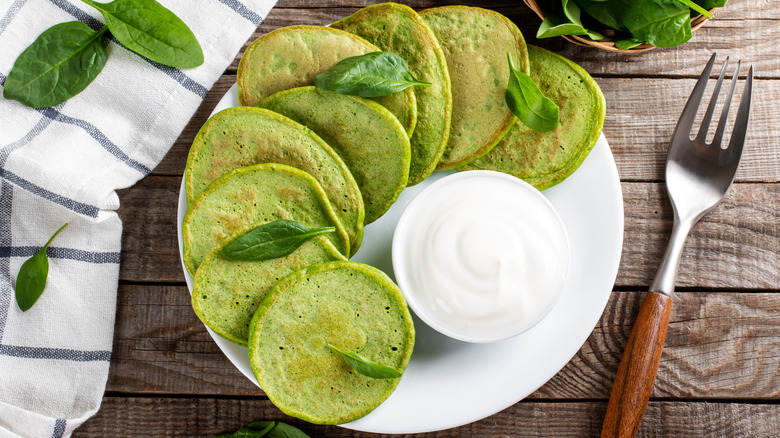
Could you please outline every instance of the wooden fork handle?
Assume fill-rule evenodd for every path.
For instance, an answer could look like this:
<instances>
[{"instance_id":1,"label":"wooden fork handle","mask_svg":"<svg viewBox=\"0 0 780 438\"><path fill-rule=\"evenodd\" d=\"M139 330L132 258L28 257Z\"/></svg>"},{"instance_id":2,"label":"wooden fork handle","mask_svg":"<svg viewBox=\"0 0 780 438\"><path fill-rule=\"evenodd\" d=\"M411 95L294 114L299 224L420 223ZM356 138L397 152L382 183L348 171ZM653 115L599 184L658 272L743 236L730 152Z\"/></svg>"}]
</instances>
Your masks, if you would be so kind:
<instances>
[{"instance_id":1,"label":"wooden fork handle","mask_svg":"<svg viewBox=\"0 0 780 438\"><path fill-rule=\"evenodd\" d=\"M669 296L656 292L649 292L644 300L627 342L617 373L609 401L601 435L602 438L635 437L637 433L651 393L658 368L667 331L670 316L672 300Z\"/></svg>"}]
</instances>

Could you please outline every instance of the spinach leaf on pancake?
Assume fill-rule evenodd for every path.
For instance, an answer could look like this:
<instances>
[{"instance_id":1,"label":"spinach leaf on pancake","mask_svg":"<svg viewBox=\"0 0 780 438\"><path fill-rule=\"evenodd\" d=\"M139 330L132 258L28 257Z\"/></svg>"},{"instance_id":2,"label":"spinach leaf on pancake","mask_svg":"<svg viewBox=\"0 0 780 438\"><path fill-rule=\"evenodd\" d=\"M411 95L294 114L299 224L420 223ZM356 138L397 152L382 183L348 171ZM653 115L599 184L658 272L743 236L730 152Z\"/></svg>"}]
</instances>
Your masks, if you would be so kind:
<instances>
[{"instance_id":1,"label":"spinach leaf on pancake","mask_svg":"<svg viewBox=\"0 0 780 438\"><path fill-rule=\"evenodd\" d=\"M386 212L406 186L410 163L410 146L408 137L399 122L383 107L370 100L354 96L344 95L311 87L301 87L274 94L262 102L261 106L284 115L306 126L327 142L343 159L356 181L362 195L365 208L365 223L371 223Z\"/></svg>"},{"instance_id":2,"label":"spinach leaf on pancake","mask_svg":"<svg viewBox=\"0 0 780 438\"><path fill-rule=\"evenodd\" d=\"M438 166L439 169L451 169L462 165L488 152L504 135L516 119L505 103L505 94L510 72L507 62L507 53L517 64L516 69L528 74L528 58L524 39L516 25L499 13L481 8L462 6L445 6L421 11L420 15L432 28L444 51L451 79L453 100L452 123L448 142Z\"/></svg>"},{"instance_id":3,"label":"spinach leaf on pancake","mask_svg":"<svg viewBox=\"0 0 780 438\"><path fill-rule=\"evenodd\" d=\"M313 264L345 259L325 237L316 237L306 242L288 256L264 261L241 261L228 259L221 254L221 249L257 225L251 224L241 228L220 242L206 257L196 272L192 294L192 306L200 320L219 335L239 345L247 346L250 322L255 311L268 292L278 281L293 272Z\"/></svg>"},{"instance_id":4,"label":"spinach leaf on pancake","mask_svg":"<svg viewBox=\"0 0 780 438\"><path fill-rule=\"evenodd\" d=\"M413 185L423 180L435 169L444 150L450 131L450 120L452 109L452 95L450 85L450 79L444 54L434 33L415 11L407 6L391 3L385 3L366 7L352 15L336 22L331 26L359 35L383 50L395 53L403 58L415 78L431 83L431 87L414 87L417 100L417 125L410 137L411 147L411 164L408 184Z\"/></svg>"},{"instance_id":5,"label":"spinach leaf on pancake","mask_svg":"<svg viewBox=\"0 0 780 438\"><path fill-rule=\"evenodd\" d=\"M408 364L414 344L415 332L410 313L398 287L380 270L364 264L338 261L311 266L291 274L276 285L261 303L250 324L249 347L249 361L254 374L269 399L286 414L317 424L338 424L355 420L367 414L384 401L397 386L399 379L375 379L358 374L329 344L341 350L353 352L369 360L403 372Z\"/></svg>"},{"instance_id":6,"label":"spinach leaf on pancake","mask_svg":"<svg viewBox=\"0 0 780 438\"><path fill-rule=\"evenodd\" d=\"M236 169L214 181L196 200L189 208L182 222L183 257L186 268L194 276L199 266L214 246L236 230L246 225L269 222L279 219L293 220L310 227L335 227L337 232L326 236L342 254L349 255L349 240L345 230L335 214L324 191L312 176L298 169L286 165L265 163Z\"/></svg>"},{"instance_id":7,"label":"spinach leaf on pancake","mask_svg":"<svg viewBox=\"0 0 780 438\"><path fill-rule=\"evenodd\" d=\"M240 61L237 73L237 84L239 92L239 101L242 105L255 106L272 94L290 88L313 85L316 76L330 68L338 62L348 57L379 51L378 47L355 35L334 28L306 25L298 25L277 29L256 39L246 50ZM401 92L381 97L375 98L377 102L388 108L399 120L409 134L415 129L417 109L414 91L410 88Z\"/></svg>"},{"instance_id":8,"label":"spinach leaf on pancake","mask_svg":"<svg viewBox=\"0 0 780 438\"><path fill-rule=\"evenodd\" d=\"M278 163L298 168L313 176L325 191L337 215L347 231L350 239L351 253L356 252L362 240L365 210L358 185L344 162L322 139L300 124L275 112L253 107L237 107L224 110L211 117L203 126L196 137L190 150L184 176L188 202L190 206L204 189L216 179L228 172L237 168L262 163Z\"/></svg>"},{"instance_id":9,"label":"spinach leaf on pancake","mask_svg":"<svg viewBox=\"0 0 780 438\"><path fill-rule=\"evenodd\" d=\"M539 189L550 187L561 182L574 172L593 148L602 130L606 108L604 97L598 85L588 73L577 64L559 55L535 46L528 46L531 69L530 75L539 86L543 93L558 105L560 112L558 129L543 134L532 130L517 122L494 149L479 159L464 166L462 170L482 169L499 171L513 175L526 181Z\"/></svg>"}]
</instances>

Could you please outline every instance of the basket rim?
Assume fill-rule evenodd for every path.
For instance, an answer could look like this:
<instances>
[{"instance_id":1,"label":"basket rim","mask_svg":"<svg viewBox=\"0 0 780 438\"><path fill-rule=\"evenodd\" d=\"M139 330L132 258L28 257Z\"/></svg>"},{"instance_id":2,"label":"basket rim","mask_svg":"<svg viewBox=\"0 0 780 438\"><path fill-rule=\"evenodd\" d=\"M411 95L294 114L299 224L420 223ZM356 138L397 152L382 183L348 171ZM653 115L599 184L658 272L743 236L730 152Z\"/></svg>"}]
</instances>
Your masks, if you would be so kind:
<instances>
[{"instance_id":1,"label":"basket rim","mask_svg":"<svg viewBox=\"0 0 780 438\"><path fill-rule=\"evenodd\" d=\"M618 49L615 45L615 41L610 37L606 37L602 40L596 41L586 37L578 35L562 35L561 37L572 43L582 46L589 46L617 53L640 53L658 48L652 44L644 43L630 49ZM533 0L523 0L526 5L540 18L544 20L546 15L539 5ZM704 16L700 14L695 16L691 20L691 28L692 32L698 30L708 19ZM712 12L719 8L713 8L708 11Z\"/></svg>"}]
</instances>

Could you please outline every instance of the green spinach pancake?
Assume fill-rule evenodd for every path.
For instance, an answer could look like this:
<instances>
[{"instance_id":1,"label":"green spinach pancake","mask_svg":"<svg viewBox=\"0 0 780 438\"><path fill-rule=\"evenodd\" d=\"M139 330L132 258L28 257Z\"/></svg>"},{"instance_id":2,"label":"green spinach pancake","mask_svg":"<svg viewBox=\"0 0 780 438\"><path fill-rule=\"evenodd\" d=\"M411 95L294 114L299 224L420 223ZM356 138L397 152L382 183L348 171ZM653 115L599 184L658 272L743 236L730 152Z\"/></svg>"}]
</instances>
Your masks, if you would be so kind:
<instances>
[{"instance_id":1,"label":"green spinach pancake","mask_svg":"<svg viewBox=\"0 0 780 438\"><path fill-rule=\"evenodd\" d=\"M342 254L349 255L349 240L347 234L334 212L323 189L312 176L298 169L286 165L265 163L236 169L217 179L200 195L187 211L182 224L183 259L186 267L193 276L209 252L226 237L245 225L265 223L280 219L293 220L309 227L336 227L336 232L325 235Z\"/></svg>"},{"instance_id":2,"label":"green spinach pancake","mask_svg":"<svg viewBox=\"0 0 780 438\"><path fill-rule=\"evenodd\" d=\"M277 93L262 102L261 106L284 115L300 123L313 131L330 145L341 157L354 177L362 195L365 208L365 223L373 222L386 212L406 186L410 163L410 148L409 139L400 123L388 110L373 101L354 96L343 95L309 86L291 89Z\"/></svg>"},{"instance_id":3,"label":"green spinach pancake","mask_svg":"<svg viewBox=\"0 0 780 438\"><path fill-rule=\"evenodd\" d=\"M539 189L548 188L563 181L577 169L596 143L602 130L606 108L604 97L597 83L581 66L559 55L535 46L528 46L532 77L544 94L554 101L559 107L560 120L557 130L544 133L536 132L518 122L492 151L481 158L465 166L463 170L480 169L495 170L513 175L526 181Z\"/></svg>"},{"instance_id":4,"label":"green spinach pancake","mask_svg":"<svg viewBox=\"0 0 780 438\"><path fill-rule=\"evenodd\" d=\"M396 387L400 379L373 379L357 373L329 344L343 351L357 354L368 360L403 372L409 362L415 339L414 326L405 301L398 287L381 271L368 265L351 262L331 262L311 266L291 274L276 285L261 303L250 324L249 359L254 375L270 400L286 414L317 424L339 424L355 420L367 414L382 403Z\"/></svg>"},{"instance_id":5,"label":"green spinach pancake","mask_svg":"<svg viewBox=\"0 0 780 438\"><path fill-rule=\"evenodd\" d=\"M431 87L414 87L417 100L417 125L410 138L412 155L409 179L409 186L418 183L425 179L436 167L447 143L449 135L452 109L452 93L446 59L438 40L431 29L414 10L407 6L393 3L385 3L366 7L351 16L335 22L332 26L359 35L385 51L396 53L406 62L412 75L419 80L430 82Z\"/></svg>"},{"instance_id":6,"label":"green spinach pancake","mask_svg":"<svg viewBox=\"0 0 780 438\"><path fill-rule=\"evenodd\" d=\"M420 14L433 30L443 48L452 84L453 107L451 128L448 142L438 166L439 169L451 169L462 165L488 152L505 134L516 119L505 102L505 94L510 73L507 55L511 56L517 69L528 74L528 60L525 42L522 35L514 23L499 13L481 8L462 6L446 6L423 10Z\"/></svg>"},{"instance_id":7,"label":"green spinach pancake","mask_svg":"<svg viewBox=\"0 0 780 438\"><path fill-rule=\"evenodd\" d=\"M298 168L313 176L325 191L339 219L349 235L352 253L356 252L362 240L365 211L359 187L346 165L334 150L319 137L301 124L274 112L254 107L237 107L227 109L212 116L203 126L196 137L190 150L185 171L185 185L189 206L193 203L202 191L215 180L226 173L237 168L262 163L278 163Z\"/></svg>"},{"instance_id":8,"label":"green spinach pancake","mask_svg":"<svg viewBox=\"0 0 780 438\"><path fill-rule=\"evenodd\" d=\"M314 264L345 259L324 236L318 236L307 241L289 255L269 260L256 261L231 260L221 255L221 250L238 237L255 228L258 224L252 224L241 228L220 242L207 256L196 272L192 294L192 306L200 320L219 335L239 345L247 346L250 322L255 311L268 292L281 279L295 271Z\"/></svg>"},{"instance_id":9,"label":"green spinach pancake","mask_svg":"<svg viewBox=\"0 0 780 438\"><path fill-rule=\"evenodd\" d=\"M247 49L240 61L237 73L237 82L240 104L247 106L255 106L272 94L290 88L313 85L315 77L343 59L380 50L376 46L353 34L329 27L305 25L299 25L277 29L256 39ZM397 117L409 134L416 128L417 108L414 90L410 88L403 92L395 93L373 99L387 108Z\"/></svg>"}]
</instances>

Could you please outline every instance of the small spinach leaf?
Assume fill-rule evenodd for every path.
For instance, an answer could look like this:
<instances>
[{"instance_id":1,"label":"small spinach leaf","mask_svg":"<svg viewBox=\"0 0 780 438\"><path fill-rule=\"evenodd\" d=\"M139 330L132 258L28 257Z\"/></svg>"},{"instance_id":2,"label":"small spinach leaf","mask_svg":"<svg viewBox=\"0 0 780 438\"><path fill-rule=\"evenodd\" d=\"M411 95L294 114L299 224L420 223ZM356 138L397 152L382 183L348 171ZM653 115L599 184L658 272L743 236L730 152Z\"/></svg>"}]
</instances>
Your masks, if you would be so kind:
<instances>
[{"instance_id":1,"label":"small spinach leaf","mask_svg":"<svg viewBox=\"0 0 780 438\"><path fill-rule=\"evenodd\" d=\"M99 3L92 0L81 0L100 11L106 21L108 27L114 37L129 49L153 61L176 68L189 68L196 67L202 64L204 60L202 49L195 36L186 24L172 12L164 7L154 0L115 0L109 3Z\"/></svg>"},{"instance_id":2,"label":"small spinach leaf","mask_svg":"<svg viewBox=\"0 0 780 438\"><path fill-rule=\"evenodd\" d=\"M339 62L315 78L315 87L339 93L364 97L378 97L401 91L412 86L430 86L431 83L418 80L409 72L407 64L400 56L390 52L372 52L367 54L346 58Z\"/></svg>"},{"instance_id":3,"label":"small spinach leaf","mask_svg":"<svg viewBox=\"0 0 780 438\"><path fill-rule=\"evenodd\" d=\"M214 438L259 438L263 437L272 438L311 438L299 429L282 422L270 421L256 421L232 433L215 436Z\"/></svg>"},{"instance_id":4,"label":"small spinach leaf","mask_svg":"<svg viewBox=\"0 0 780 438\"><path fill-rule=\"evenodd\" d=\"M556 104L545 96L530 76L515 69L511 56L507 55L510 69L510 76L505 97L507 105L515 116L525 125L538 132L548 132L557 128L559 119L559 110Z\"/></svg>"},{"instance_id":5,"label":"small spinach leaf","mask_svg":"<svg viewBox=\"0 0 780 438\"><path fill-rule=\"evenodd\" d=\"M624 39L615 39L615 47L621 50L628 50L639 45L643 44L643 42L634 38L628 38Z\"/></svg>"},{"instance_id":6,"label":"small spinach leaf","mask_svg":"<svg viewBox=\"0 0 780 438\"><path fill-rule=\"evenodd\" d=\"M260 438L268 435L271 430L274 429L277 423L273 421L256 421L231 433L218 435L213 438Z\"/></svg>"},{"instance_id":7,"label":"small spinach leaf","mask_svg":"<svg viewBox=\"0 0 780 438\"><path fill-rule=\"evenodd\" d=\"M336 352L358 373L365 376L377 379L390 379L402 377L402 373L395 369L368 360L355 353L343 351L328 343L327 347Z\"/></svg>"},{"instance_id":8,"label":"small spinach leaf","mask_svg":"<svg viewBox=\"0 0 780 438\"><path fill-rule=\"evenodd\" d=\"M597 32L586 30L580 18L581 14L581 11L577 4L573 1L567 0L562 0L562 5L564 13L567 19L572 23L581 27L584 34L588 35L591 39L595 40L599 40L603 39L603 35Z\"/></svg>"},{"instance_id":9,"label":"small spinach leaf","mask_svg":"<svg viewBox=\"0 0 780 438\"><path fill-rule=\"evenodd\" d=\"M53 240L68 224L66 223L59 229L54 234L42 248L33 256L24 262L21 267L17 277L15 294L17 303L22 311L27 311L34 305L45 289L49 268L48 258L46 253L47 249Z\"/></svg>"},{"instance_id":10,"label":"small spinach leaf","mask_svg":"<svg viewBox=\"0 0 780 438\"><path fill-rule=\"evenodd\" d=\"M276 427L270 430L266 437L269 438L310 438L307 434L295 427L285 423L277 422Z\"/></svg>"},{"instance_id":11,"label":"small spinach leaf","mask_svg":"<svg viewBox=\"0 0 780 438\"><path fill-rule=\"evenodd\" d=\"M588 30L578 24L563 22L552 15L547 15L537 31L536 38L540 39L560 36L565 35L586 35L593 40L597 41L605 38L600 33Z\"/></svg>"},{"instance_id":12,"label":"small spinach leaf","mask_svg":"<svg viewBox=\"0 0 780 438\"><path fill-rule=\"evenodd\" d=\"M37 108L50 107L61 103L83 91L95 78L103 68L108 56L100 37L106 32L106 27L96 32L83 23L75 21L55 25L41 33L36 40L21 53L8 75L4 86L3 95L6 99L16 100L27 106Z\"/></svg>"},{"instance_id":13,"label":"small spinach leaf","mask_svg":"<svg viewBox=\"0 0 780 438\"><path fill-rule=\"evenodd\" d=\"M307 240L316 236L334 232L335 227L309 228L295 221L285 220L277 220L259 226L240 236L224 247L221 252L226 258L234 260L251 260L255 261L266 260L285 256L290 254Z\"/></svg>"}]
</instances>

